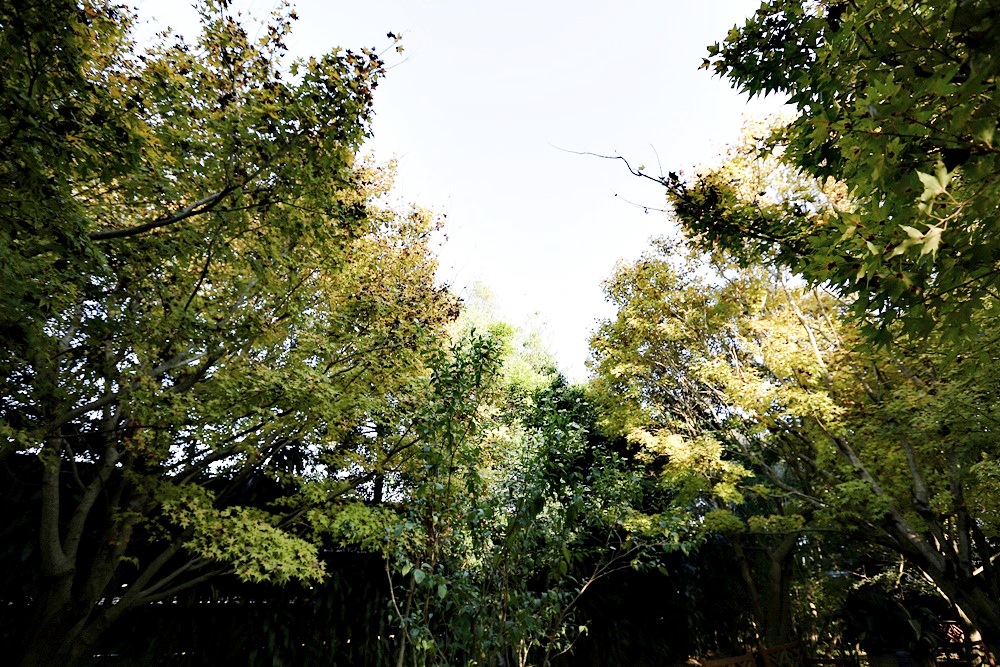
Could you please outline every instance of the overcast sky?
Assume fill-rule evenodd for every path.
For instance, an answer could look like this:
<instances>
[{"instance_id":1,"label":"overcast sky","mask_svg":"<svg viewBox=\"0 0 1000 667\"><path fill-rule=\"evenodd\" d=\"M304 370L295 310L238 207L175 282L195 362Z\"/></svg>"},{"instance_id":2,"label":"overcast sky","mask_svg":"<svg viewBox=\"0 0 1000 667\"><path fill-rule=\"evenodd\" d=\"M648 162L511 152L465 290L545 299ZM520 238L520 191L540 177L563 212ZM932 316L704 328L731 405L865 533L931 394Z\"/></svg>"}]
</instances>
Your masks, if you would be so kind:
<instances>
[{"instance_id":1,"label":"overcast sky","mask_svg":"<svg viewBox=\"0 0 1000 667\"><path fill-rule=\"evenodd\" d=\"M316 55L334 48L388 47L387 31L402 35L403 54L387 53L389 72L376 93L373 150L378 160L398 159L397 194L401 198L447 215L447 237L440 249L440 278L460 291L479 280L495 294L500 313L514 324L539 323L562 370L577 381L586 378L587 339L597 320L614 314L604 301L601 286L619 260L639 257L649 238L669 229L665 215L642 207L661 208L663 195L654 183L630 176L621 162L579 155L568 151L619 154L653 172L686 169L711 161L738 134L744 115L761 116L778 108L775 101L748 100L699 66L709 44L718 41L759 6L758 0L643 1L541 0L447 0L367 1L301 0L295 4L299 19L288 42L294 56ZM197 23L185 0L140 1L140 15L192 35ZM233 4L263 18L274 8L274 0L247 0Z\"/></svg>"}]
</instances>

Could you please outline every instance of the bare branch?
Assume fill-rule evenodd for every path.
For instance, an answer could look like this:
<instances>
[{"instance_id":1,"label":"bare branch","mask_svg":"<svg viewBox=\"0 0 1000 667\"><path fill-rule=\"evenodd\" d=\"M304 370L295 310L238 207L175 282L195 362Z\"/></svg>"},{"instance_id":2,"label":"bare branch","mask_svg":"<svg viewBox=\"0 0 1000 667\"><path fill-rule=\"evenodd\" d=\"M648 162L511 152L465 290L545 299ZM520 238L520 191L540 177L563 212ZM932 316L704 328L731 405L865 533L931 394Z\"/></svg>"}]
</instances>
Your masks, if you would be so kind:
<instances>
[{"instance_id":1,"label":"bare branch","mask_svg":"<svg viewBox=\"0 0 1000 667\"><path fill-rule=\"evenodd\" d=\"M607 155L586 151L576 151L563 148L550 144L558 150L571 154L595 157L602 159L615 160L621 160L626 166L630 173L635 176L647 179L665 187L667 186L667 181L663 176L655 177L648 174L643 170L634 168L626 158L618 154L612 155Z\"/></svg>"}]
</instances>

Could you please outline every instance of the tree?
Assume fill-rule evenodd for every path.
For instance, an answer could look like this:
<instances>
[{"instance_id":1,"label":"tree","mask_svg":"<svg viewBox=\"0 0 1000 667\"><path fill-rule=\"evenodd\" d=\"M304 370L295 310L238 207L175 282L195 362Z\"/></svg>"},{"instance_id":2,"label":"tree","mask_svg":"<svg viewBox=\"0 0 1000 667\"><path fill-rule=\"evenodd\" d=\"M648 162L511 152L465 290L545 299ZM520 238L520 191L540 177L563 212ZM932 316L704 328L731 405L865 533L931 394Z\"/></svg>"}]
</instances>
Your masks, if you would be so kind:
<instances>
[{"instance_id":1,"label":"tree","mask_svg":"<svg viewBox=\"0 0 1000 667\"><path fill-rule=\"evenodd\" d=\"M597 384L617 407L608 420L645 451L677 498L696 509L703 529L737 535L785 537L814 534L817 530L840 530L901 555L923 573L995 650L1000 632L995 601L1000 593L1000 578L995 564L1000 548L995 518L998 445L995 420L996 367L973 355L955 360L939 337L914 346L898 345L891 350L862 347L860 331L845 320L846 306L827 292L809 290L766 269L738 269L736 265L678 267L679 259L650 254L632 266L622 266L607 290L618 307L618 317L602 325L593 343ZM768 612L764 594L763 623L774 623L776 616ZM769 584L771 594L780 592L780 577ZM751 502L766 511L746 515ZM976 323L985 329L995 326L988 320Z\"/></svg>"},{"instance_id":2,"label":"tree","mask_svg":"<svg viewBox=\"0 0 1000 667\"><path fill-rule=\"evenodd\" d=\"M687 181L675 173L664 179L681 222L708 244L776 255L783 264L817 284L827 284L851 301L856 314L871 321L870 334L885 342L896 320L904 326L894 334L922 335L937 326L951 334L977 335L971 313L986 306L995 295L1000 249L997 245L998 155L995 139L998 111L998 32L995 28L996 3L991 0L910 1L843 0L814 2L775 0L766 3L741 27L734 27L723 43L711 46L705 64L750 94L786 94L800 115L776 133L765 150L783 150L786 161L812 179L834 179L846 185L850 203L842 207L815 206L809 201L767 202L764 191L734 210L731 183L708 175Z\"/></svg>"},{"instance_id":3,"label":"tree","mask_svg":"<svg viewBox=\"0 0 1000 667\"><path fill-rule=\"evenodd\" d=\"M434 222L425 214L382 211L372 203L385 191L386 173L356 161L382 65L376 53L342 51L286 65L281 56L294 13L280 8L258 38L229 14L224 0L201 4L202 33L195 44L167 35L143 53L130 39L134 17L119 6L54 0L4 3L0 9L0 61L6 72L1 88L0 243L3 289L0 312L0 458L27 470L40 496L34 517L39 540L28 549L39 579L29 609L37 617L23 648L23 664L69 664L84 656L118 617L139 605L161 600L223 571L254 581L316 580L324 574L305 521L312 498L351 493L394 465L412 439L389 451L373 451L353 434L385 413L398 414L415 403L428 378L423 362L435 332L455 316L456 303L433 279L434 263L426 243Z\"/></svg>"},{"instance_id":4,"label":"tree","mask_svg":"<svg viewBox=\"0 0 1000 667\"><path fill-rule=\"evenodd\" d=\"M397 665L412 660L419 664L549 664L554 656L569 652L587 628L576 614L578 603L594 582L621 568L629 568L642 550L621 525L631 505L635 482L616 455L591 447L587 437L592 415L580 390L569 387L553 370L550 358L532 345L511 345L522 338L512 326L493 321L486 337L462 327L450 353L435 358L433 391L428 394L426 417L420 427L435 446L424 446L398 489L402 498L389 506L396 518L385 524L386 507L366 510L363 515L383 517L368 548L382 546L394 585L392 611L399 624ZM469 320L488 316L474 308Z\"/></svg>"},{"instance_id":5,"label":"tree","mask_svg":"<svg viewBox=\"0 0 1000 667\"><path fill-rule=\"evenodd\" d=\"M749 396L731 396L721 377L728 359L736 360L749 352L740 344L745 329L732 323L767 297L767 276L762 272L735 275L714 285L704 277L705 265L667 258L676 248L666 241L633 265L621 265L605 287L608 297L618 308L617 318L602 323L592 340L594 388L606 407L604 422L608 431L625 435L638 450L638 458L658 481L668 502L652 518L654 523L672 527L691 549L713 535L722 535L731 546L752 613L750 620L761 644L774 646L787 642L792 633L791 569L802 533L804 506L796 499L767 493L767 482L738 445L739 433L752 437L753 426L742 422L734 401L749 400ZM785 474L808 476L807 471L790 468ZM747 518L755 529L747 532Z\"/></svg>"}]
</instances>

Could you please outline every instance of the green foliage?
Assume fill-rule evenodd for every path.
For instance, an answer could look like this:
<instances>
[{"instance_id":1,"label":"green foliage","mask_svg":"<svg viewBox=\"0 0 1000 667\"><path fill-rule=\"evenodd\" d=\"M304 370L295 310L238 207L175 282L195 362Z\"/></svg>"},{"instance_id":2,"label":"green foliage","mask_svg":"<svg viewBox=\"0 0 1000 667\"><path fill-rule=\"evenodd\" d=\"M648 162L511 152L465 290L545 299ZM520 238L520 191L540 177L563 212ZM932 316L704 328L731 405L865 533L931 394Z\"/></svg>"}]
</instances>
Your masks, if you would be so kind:
<instances>
[{"instance_id":1,"label":"green foliage","mask_svg":"<svg viewBox=\"0 0 1000 667\"><path fill-rule=\"evenodd\" d=\"M512 361L524 368L520 350L508 344L515 332L509 327L488 326L486 337L471 330L431 360L432 382L421 426L425 443L401 480L400 499L392 504L398 520L385 534L382 546L394 583L390 616L400 625L397 653L421 664L489 663L501 659L510 664L546 664L553 655L569 650L587 629L574 617L578 599L593 582L619 567L629 567L639 552L619 528L633 500L635 480L612 454L592 450L586 438L595 416L579 391L553 379L547 387L540 380L506 372L503 367ZM533 372L545 376L544 366Z\"/></svg>"},{"instance_id":2,"label":"green foliage","mask_svg":"<svg viewBox=\"0 0 1000 667\"><path fill-rule=\"evenodd\" d=\"M0 268L0 458L33 458L41 505L37 520L38 620L25 662L70 664L121 614L227 571L252 581L313 581L324 575L307 517L324 530L357 530L359 539L370 539L371 521L316 519L316 512L357 502L373 479L399 470L405 453L431 434L412 429L429 382L426 360L444 326L457 315L457 302L433 279L436 266L427 243L438 222L424 211L392 211L376 205L391 184L391 170L357 160L382 64L373 51L341 51L289 64L283 56L294 12L281 5L266 25L246 26L228 11L228 2L208 0L199 6L203 30L194 42L165 33L144 51L132 42L133 17L125 7L55 0L0 5L0 63L10 74L0 87ZM373 437L372 424L399 437Z\"/></svg>"},{"instance_id":3,"label":"green foliage","mask_svg":"<svg viewBox=\"0 0 1000 667\"><path fill-rule=\"evenodd\" d=\"M316 545L279 529L274 525L275 519L271 514L255 508L239 507L215 508L215 498L203 489L197 487L186 497L164 502L163 509L169 520L190 535L184 547L206 559L231 565L234 573L244 581L284 583L293 578L301 581L320 580L325 571L318 559Z\"/></svg>"},{"instance_id":4,"label":"green foliage","mask_svg":"<svg viewBox=\"0 0 1000 667\"><path fill-rule=\"evenodd\" d=\"M541 328L533 318L521 326L515 326L503 320L496 311L495 297L487 287L480 283L472 283L463 299L462 313L452 328L452 336L460 337L474 331L486 332L503 346L504 361L502 368L504 383L516 392L526 393L542 389L554 380L558 375L553 357L545 347Z\"/></svg>"},{"instance_id":5,"label":"green foliage","mask_svg":"<svg viewBox=\"0 0 1000 667\"><path fill-rule=\"evenodd\" d=\"M791 533L796 533L802 530L806 524L803 516L799 514L792 515L758 515L749 517L747 522L751 531L759 533L774 533L778 534Z\"/></svg>"},{"instance_id":6,"label":"green foliage","mask_svg":"<svg viewBox=\"0 0 1000 667\"><path fill-rule=\"evenodd\" d=\"M748 526L743 520L728 510L719 508L712 510L706 513L702 520L702 528L706 533L713 534L738 534L746 531ZM760 530L761 525L755 525L751 522L750 527L756 530Z\"/></svg>"},{"instance_id":7,"label":"green foliage","mask_svg":"<svg viewBox=\"0 0 1000 667\"><path fill-rule=\"evenodd\" d=\"M387 507L373 506L359 501L340 506L333 510L325 509L313 509L308 514L309 521L318 536L328 534L342 547L356 545L369 552L380 553L384 549L386 537L396 524L397 514Z\"/></svg>"},{"instance_id":8,"label":"green foliage","mask_svg":"<svg viewBox=\"0 0 1000 667\"><path fill-rule=\"evenodd\" d=\"M994 567L978 568L975 563L991 562L996 553L992 463L998 446L992 397L997 381L995 346L958 359L940 336L912 348L900 343L890 350L861 345L862 333L845 319L846 307L828 293L809 289L772 270L723 264L724 252L712 263L691 256L683 266L668 244L660 244L660 254L650 253L634 265L620 267L606 289L618 306L618 317L603 324L593 339L595 386L610 409L605 425L628 435L650 471L668 490L667 500L704 531L733 535L743 531L739 518L744 517L754 540L767 540L775 565L791 551L800 532L839 530L894 551L924 571L987 637L995 634L997 618L991 600L1000 592L1000 580ZM975 325L993 329L991 310ZM781 594L780 580L767 585ZM767 604L762 604L761 617L768 618Z\"/></svg>"},{"instance_id":9,"label":"green foliage","mask_svg":"<svg viewBox=\"0 0 1000 667\"><path fill-rule=\"evenodd\" d=\"M631 266L621 265L606 287L609 298L619 307L616 319L603 323L592 341L594 378L593 387L609 409L604 416L605 429L626 435L636 448L638 458L650 465L675 496L677 505L682 511L700 499L712 498L721 503L742 502L737 486L750 473L722 444L730 439L729 428L738 421L720 390L706 391L703 387L727 381L717 361L727 353L753 356L730 323L744 311L763 306L767 298L762 275L742 275L714 290L698 267L684 267L651 253ZM740 397L746 409L765 408L772 399L758 392ZM740 371L753 374L753 361ZM670 252L670 244L661 244L661 252Z\"/></svg>"},{"instance_id":10,"label":"green foliage","mask_svg":"<svg viewBox=\"0 0 1000 667\"><path fill-rule=\"evenodd\" d=\"M812 197L769 203L763 192L747 198L734 194L735 184L706 175L688 183L673 175L667 185L682 222L708 244L777 256L778 260L812 281L832 285L841 296L849 296L858 316L874 318L868 334L884 342L898 320L907 334L921 336L938 325L949 335L977 335L973 312L988 305L997 274L996 217L998 154L994 139L998 119L996 6L990 0L815 2L776 0L764 3L743 26L734 28L723 43L712 46L706 64L749 94L784 94L800 114L785 127L778 128L763 149L770 152L783 151L782 159L812 178L842 182L848 196L841 206L817 207Z\"/></svg>"},{"instance_id":11,"label":"green foliage","mask_svg":"<svg viewBox=\"0 0 1000 667\"><path fill-rule=\"evenodd\" d=\"M982 500L979 508L980 518L991 533L1000 533L1000 466L995 458L984 453L982 459L971 466L970 471L972 477L976 496Z\"/></svg>"}]
</instances>

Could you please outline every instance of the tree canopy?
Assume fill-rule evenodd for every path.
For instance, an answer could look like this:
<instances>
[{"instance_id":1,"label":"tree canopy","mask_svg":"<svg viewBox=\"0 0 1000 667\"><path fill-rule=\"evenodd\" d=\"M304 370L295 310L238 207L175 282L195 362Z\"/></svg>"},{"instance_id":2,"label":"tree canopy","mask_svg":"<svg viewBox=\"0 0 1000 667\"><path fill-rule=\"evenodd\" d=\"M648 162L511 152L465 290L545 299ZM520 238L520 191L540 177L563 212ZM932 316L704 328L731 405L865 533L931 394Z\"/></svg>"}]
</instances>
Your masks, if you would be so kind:
<instances>
[{"instance_id":1,"label":"tree canopy","mask_svg":"<svg viewBox=\"0 0 1000 667\"><path fill-rule=\"evenodd\" d=\"M766 270L687 263L669 255L669 243L632 265L622 266L607 287L618 308L617 318L604 323L594 338L595 383L610 406L609 425L625 433L655 466L660 481L697 516L696 529L728 534L738 547L741 534L757 540L786 537L785 547L770 546L775 565L808 535L832 530L845 533L896 552L923 571L991 643L996 643L999 582L994 564L997 554L996 487L998 444L995 438L996 367L970 355L956 362L945 346L930 340L919 346L898 345L891 351L862 351L860 331L844 319L845 306L827 292L808 290ZM788 636L787 601L762 600L759 624L774 644ZM775 579L764 590L771 595L788 595L787 583Z\"/></svg>"},{"instance_id":2,"label":"tree canopy","mask_svg":"<svg viewBox=\"0 0 1000 667\"><path fill-rule=\"evenodd\" d=\"M872 333L885 342L895 321L901 322L905 333L920 335L937 327L953 336L976 324L970 313L987 306L995 295L998 249L996 245L998 74L996 7L994 1L822 1L776 0L764 3L743 26L735 26L724 41L711 47L704 63L750 95L783 94L799 113L793 121L775 131L764 151L784 151L784 161L821 183L832 179L847 187L848 198L840 207L818 206L810 199L768 203L764 191L743 200L741 212L733 209L732 183L706 176L689 182L675 175L666 180L679 219L708 243L777 256L782 263L814 282L829 284L852 302L857 314L870 319Z\"/></svg>"},{"instance_id":3,"label":"tree canopy","mask_svg":"<svg viewBox=\"0 0 1000 667\"><path fill-rule=\"evenodd\" d=\"M216 573L230 571L247 580L317 580L324 569L302 520L309 497L296 489L314 484L342 496L395 463L414 440L402 438L395 449L373 452L353 433L379 418L400 426L429 380L424 361L443 325L455 318L456 302L434 279L435 264L427 243L436 222L426 213L389 211L374 204L388 186L388 171L356 159L382 65L375 53L342 51L288 64L282 56L293 13L281 8L256 38L219 1L200 4L203 31L195 43L168 34L143 52L130 40L134 18L123 7L66 1L5 3L0 11L3 121L0 125L5 158L0 176L0 242L3 258L0 430L4 459L34 458L28 470L41 494L37 510L38 616L24 664L67 663L81 656L119 615L140 604L161 600Z\"/></svg>"}]
</instances>

